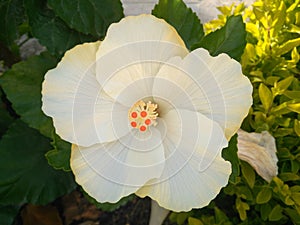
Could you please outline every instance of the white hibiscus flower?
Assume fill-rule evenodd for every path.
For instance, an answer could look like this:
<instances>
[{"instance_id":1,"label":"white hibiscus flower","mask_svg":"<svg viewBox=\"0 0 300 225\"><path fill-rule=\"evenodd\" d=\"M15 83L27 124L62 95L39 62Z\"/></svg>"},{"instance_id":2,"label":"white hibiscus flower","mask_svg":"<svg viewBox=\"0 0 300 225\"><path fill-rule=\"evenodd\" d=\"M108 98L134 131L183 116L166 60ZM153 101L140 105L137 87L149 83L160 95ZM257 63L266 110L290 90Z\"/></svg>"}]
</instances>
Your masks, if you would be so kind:
<instances>
[{"instance_id":1,"label":"white hibiscus flower","mask_svg":"<svg viewBox=\"0 0 300 225\"><path fill-rule=\"evenodd\" d=\"M150 15L127 17L109 27L106 38L101 42L88 43L77 46L67 52L57 67L47 72L42 91L43 111L53 119L56 132L64 139L72 143L71 167L77 181L87 193L100 202L116 202L125 196L134 193L141 197L149 196L161 206L174 211L184 211L205 206L218 194L221 188L227 184L231 169L230 163L221 158L221 150L226 147L230 138L238 129L252 102L252 87L248 79L242 74L240 64L225 54L212 58L205 49L199 49L189 52L176 30L163 20Z\"/></svg>"}]
</instances>

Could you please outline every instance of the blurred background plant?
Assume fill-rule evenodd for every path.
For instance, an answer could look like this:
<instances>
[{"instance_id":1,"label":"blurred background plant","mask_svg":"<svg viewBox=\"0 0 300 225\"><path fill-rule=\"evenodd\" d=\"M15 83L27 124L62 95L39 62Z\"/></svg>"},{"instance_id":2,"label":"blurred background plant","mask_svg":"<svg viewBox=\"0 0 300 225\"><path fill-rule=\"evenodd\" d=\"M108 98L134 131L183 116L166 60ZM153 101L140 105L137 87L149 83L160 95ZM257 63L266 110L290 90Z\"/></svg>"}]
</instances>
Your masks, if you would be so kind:
<instances>
[{"instance_id":1,"label":"blurred background plant","mask_svg":"<svg viewBox=\"0 0 300 225\"><path fill-rule=\"evenodd\" d=\"M253 105L241 128L248 132L257 132L268 131L276 140L278 163L278 176L268 182L261 178L251 166L237 157L237 137L232 138L229 147L223 151L223 157L232 162L233 170L228 186L205 208L183 213L172 213L166 223L195 225L220 224L300 224L300 178L299 174L300 164L300 65L299 61L300 31L300 0L260 0L247 8L243 4L219 7L220 14L217 19L203 25L192 11L188 9L181 0L160 0L151 14L164 19L176 28L190 50L200 47L208 49L213 56L224 52L241 62L244 74L248 76L254 86ZM54 132L52 121L41 112L41 82L46 71L56 66L65 51L80 43L102 39L111 23L118 21L124 16L120 0L90 0L86 1L74 0L0 0L0 158L0 221L2 225L18 224L14 217L34 208L31 204L38 205L52 204L56 199L69 193L75 189L81 190L75 183L69 166L70 144L60 139ZM115 211L121 206L134 202L136 198L132 196L116 204L99 204L85 194L83 195L103 211ZM22 49L28 41L33 41L31 53L24 54ZM39 55L29 57L33 53Z\"/></svg>"}]
</instances>

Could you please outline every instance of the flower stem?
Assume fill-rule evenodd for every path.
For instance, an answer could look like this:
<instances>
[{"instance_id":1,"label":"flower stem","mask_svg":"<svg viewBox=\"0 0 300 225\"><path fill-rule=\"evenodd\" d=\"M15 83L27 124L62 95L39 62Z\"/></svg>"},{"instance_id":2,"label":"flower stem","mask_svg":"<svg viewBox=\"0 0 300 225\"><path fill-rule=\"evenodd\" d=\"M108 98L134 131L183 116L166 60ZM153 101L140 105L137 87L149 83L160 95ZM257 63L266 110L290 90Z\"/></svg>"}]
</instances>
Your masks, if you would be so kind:
<instances>
[{"instance_id":1,"label":"flower stem","mask_svg":"<svg viewBox=\"0 0 300 225\"><path fill-rule=\"evenodd\" d=\"M149 225L161 225L169 213L170 211L164 208L160 207L156 201L152 200L151 203L151 213L150 218Z\"/></svg>"}]
</instances>

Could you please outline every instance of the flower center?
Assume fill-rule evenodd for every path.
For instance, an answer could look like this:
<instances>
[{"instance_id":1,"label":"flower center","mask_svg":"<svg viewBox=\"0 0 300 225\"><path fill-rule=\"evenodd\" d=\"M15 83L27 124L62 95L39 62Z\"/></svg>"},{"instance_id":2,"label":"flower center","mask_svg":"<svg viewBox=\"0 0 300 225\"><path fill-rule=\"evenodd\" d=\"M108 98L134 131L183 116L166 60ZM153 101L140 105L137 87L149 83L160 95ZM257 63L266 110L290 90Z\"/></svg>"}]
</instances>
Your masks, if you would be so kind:
<instances>
[{"instance_id":1,"label":"flower center","mask_svg":"<svg viewBox=\"0 0 300 225\"><path fill-rule=\"evenodd\" d=\"M156 112L157 106L157 104L154 104L150 101L147 103L141 100L137 102L129 109L128 115L130 124L133 128L136 128L143 132L147 130L148 126L154 125L153 126L157 125L156 119L158 115L157 110Z\"/></svg>"}]
</instances>

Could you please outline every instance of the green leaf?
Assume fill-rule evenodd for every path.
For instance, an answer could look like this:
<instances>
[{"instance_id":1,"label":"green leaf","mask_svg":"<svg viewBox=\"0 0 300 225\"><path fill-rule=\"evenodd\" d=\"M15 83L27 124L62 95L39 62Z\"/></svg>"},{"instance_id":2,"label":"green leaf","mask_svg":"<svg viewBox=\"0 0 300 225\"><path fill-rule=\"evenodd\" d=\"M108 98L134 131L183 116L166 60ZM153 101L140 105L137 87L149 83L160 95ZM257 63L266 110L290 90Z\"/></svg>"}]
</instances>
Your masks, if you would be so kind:
<instances>
[{"instance_id":1,"label":"green leaf","mask_svg":"<svg viewBox=\"0 0 300 225\"><path fill-rule=\"evenodd\" d=\"M1 100L5 97L2 94L1 88L0 90L0 139L5 132L9 126L13 121L14 120L12 116L9 114L7 105Z\"/></svg>"},{"instance_id":2,"label":"green leaf","mask_svg":"<svg viewBox=\"0 0 300 225\"><path fill-rule=\"evenodd\" d=\"M291 11L295 10L295 8L297 8L299 4L299 0L295 0L293 4L291 4L287 10L287 12L293 12Z\"/></svg>"},{"instance_id":3,"label":"green leaf","mask_svg":"<svg viewBox=\"0 0 300 225\"><path fill-rule=\"evenodd\" d=\"M13 222L18 213L21 206L6 206L0 205L0 217L1 225L12 225Z\"/></svg>"},{"instance_id":4,"label":"green leaf","mask_svg":"<svg viewBox=\"0 0 300 225\"><path fill-rule=\"evenodd\" d=\"M232 16L228 18L228 19L224 27L209 34L202 39L199 43L195 44L192 48L193 49L201 47L208 50L212 56L216 56L222 53L227 53L231 57L239 61L244 51L246 44L246 35L245 24L244 24L241 16Z\"/></svg>"},{"instance_id":5,"label":"green leaf","mask_svg":"<svg viewBox=\"0 0 300 225\"><path fill-rule=\"evenodd\" d=\"M300 121L296 119L294 121L294 130L296 134L300 137Z\"/></svg>"},{"instance_id":6,"label":"green leaf","mask_svg":"<svg viewBox=\"0 0 300 225\"><path fill-rule=\"evenodd\" d=\"M75 185L73 177L71 173L66 173L62 171L54 170L47 162L44 155L51 147L49 139L43 136L33 129L29 128L26 124L19 120L12 125L2 139L0 143L0 194L1 204L20 204L25 203L42 204L46 204L54 200L58 197L69 192L75 188Z\"/></svg>"},{"instance_id":7,"label":"green leaf","mask_svg":"<svg viewBox=\"0 0 300 225\"><path fill-rule=\"evenodd\" d=\"M188 225L204 225L201 221L201 220L191 217L189 217L188 220Z\"/></svg>"},{"instance_id":8,"label":"green leaf","mask_svg":"<svg viewBox=\"0 0 300 225\"><path fill-rule=\"evenodd\" d=\"M300 215L296 210L288 208L285 208L284 211L292 220L295 225L300 225Z\"/></svg>"},{"instance_id":9,"label":"green leaf","mask_svg":"<svg viewBox=\"0 0 300 225\"><path fill-rule=\"evenodd\" d=\"M297 63L299 62L300 58L300 56L296 47L292 50L291 54L292 60L291 61L296 64Z\"/></svg>"},{"instance_id":10,"label":"green leaf","mask_svg":"<svg viewBox=\"0 0 300 225\"><path fill-rule=\"evenodd\" d=\"M287 97L291 99L300 100L300 91L285 91L283 94Z\"/></svg>"},{"instance_id":11,"label":"green leaf","mask_svg":"<svg viewBox=\"0 0 300 225\"><path fill-rule=\"evenodd\" d=\"M260 209L260 213L262 218L264 221L267 220L268 217L272 209L270 205L271 204L264 204L262 205L261 205Z\"/></svg>"},{"instance_id":12,"label":"green leaf","mask_svg":"<svg viewBox=\"0 0 300 225\"><path fill-rule=\"evenodd\" d=\"M250 209L249 205L241 200L241 198L237 198L236 201L236 208L239 214L241 220L243 221L247 219L247 213L246 211Z\"/></svg>"},{"instance_id":13,"label":"green leaf","mask_svg":"<svg viewBox=\"0 0 300 225\"><path fill-rule=\"evenodd\" d=\"M116 203L101 203L97 202L94 198L90 196L84 191L83 192L83 193L85 197L88 201L92 203L98 208L104 211L111 212L115 210L116 210L122 206L123 206L128 203L128 202L133 200L136 197L133 195L131 195L124 197L121 199Z\"/></svg>"},{"instance_id":14,"label":"green leaf","mask_svg":"<svg viewBox=\"0 0 300 225\"><path fill-rule=\"evenodd\" d=\"M183 223L190 217L191 213L192 212L181 212L176 214L177 215L176 219L176 223L179 225L185 224Z\"/></svg>"},{"instance_id":15,"label":"green leaf","mask_svg":"<svg viewBox=\"0 0 300 225\"><path fill-rule=\"evenodd\" d=\"M294 48L300 45L300 38L295 39L286 41L283 45L279 46L276 52L277 56L278 54L279 56L289 52L290 51Z\"/></svg>"},{"instance_id":16,"label":"green leaf","mask_svg":"<svg viewBox=\"0 0 300 225\"><path fill-rule=\"evenodd\" d=\"M276 130L277 131L273 133L273 135L275 138L287 136L292 134L293 133L293 129L291 128L279 128Z\"/></svg>"},{"instance_id":17,"label":"green leaf","mask_svg":"<svg viewBox=\"0 0 300 225\"><path fill-rule=\"evenodd\" d=\"M255 2L253 5L253 12L257 20L259 20L265 17L265 13L264 12L261 8L262 4L261 2Z\"/></svg>"},{"instance_id":18,"label":"green leaf","mask_svg":"<svg viewBox=\"0 0 300 225\"><path fill-rule=\"evenodd\" d=\"M295 204L294 200L290 197L292 196L285 196L283 202L287 205L291 206L295 205Z\"/></svg>"},{"instance_id":19,"label":"green leaf","mask_svg":"<svg viewBox=\"0 0 300 225\"><path fill-rule=\"evenodd\" d=\"M259 193L257 194L256 199L256 203L258 204L262 204L266 203L271 199L272 195L272 190L268 187L263 187Z\"/></svg>"},{"instance_id":20,"label":"green leaf","mask_svg":"<svg viewBox=\"0 0 300 225\"><path fill-rule=\"evenodd\" d=\"M0 31L1 29L0 36L0 41L9 46L17 39L18 35L18 25L20 25L23 21L24 13L23 0L1 0L0 3Z\"/></svg>"},{"instance_id":21,"label":"green leaf","mask_svg":"<svg viewBox=\"0 0 300 225\"><path fill-rule=\"evenodd\" d=\"M278 125L285 127L283 128L287 128L289 127L291 122L291 118L287 117L288 118L284 117L277 117L276 116L275 121Z\"/></svg>"},{"instance_id":22,"label":"green leaf","mask_svg":"<svg viewBox=\"0 0 300 225\"><path fill-rule=\"evenodd\" d=\"M288 102L285 102L277 106L271 108L271 113L278 116L292 112L287 108Z\"/></svg>"},{"instance_id":23,"label":"green leaf","mask_svg":"<svg viewBox=\"0 0 300 225\"><path fill-rule=\"evenodd\" d=\"M296 159L295 158L298 160L292 160L291 163L291 171L292 173L296 173L299 174L298 172L300 169L300 160L299 162L300 153L296 154L298 155L292 157L292 159ZM300 139L298 138L295 145L294 143L292 144L299 147L300 143ZM298 151L299 153L299 149L298 147Z\"/></svg>"},{"instance_id":24,"label":"green leaf","mask_svg":"<svg viewBox=\"0 0 300 225\"><path fill-rule=\"evenodd\" d=\"M276 10L274 14L272 19L272 23L271 26L272 26L274 30L274 34L277 34L282 28L282 27L284 24L286 16L286 6L284 2L285 1L281 1L281 2L278 8L276 8Z\"/></svg>"},{"instance_id":25,"label":"green leaf","mask_svg":"<svg viewBox=\"0 0 300 225\"><path fill-rule=\"evenodd\" d=\"M279 194L281 200L287 205L294 205L294 201L290 198L291 192L288 185L283 182L279 177L273 177L271 185L272 183L273 187L275 183L275 187L273 188L273 192Z\"/></svg>"},{"instance_id":26,"label":"green leaf","mask_svg":"<svg viewBox=\"0 0 300 225\"><path fill-rule=\"evenodd\" d=\"M272 105L273 101L273 95L272 93L267 86L262 83L261 83L259 87L259 97L265 110L268 111Z\"/></svg>"},{"instance_id":27,"label":"green leaf","mask_svg":"<svg viewBox=\"0 0 300 225\"><path fill-rule=\"evenodd\" d=\"M232 172L229 179L230 182L235 183L236 181L237 175L238 177L240 173L239 160L237 153L238 149L237 148L237 135L236 135L232 137L227 148L224 148L222 151L222 157L226 160L231 162L232 168Z\"/></svg>"},{"instance_id":28,"label":"green leaf","mask_svg":"<svg viewBox=\"0 0 300 225\"><path fill-rule=\"evenodd\" d=\"M239 196L240 197L249 201L252 201L253 199L252 189L248 186L246 185L242 185L244 186L238 186L236 189Z\"/></svg>"},{"instance_id":29,"label":"green leaf","mask_svg":"<svg viewBox=\"0 0 300 225\"><path fill-rule=\"evenodd\" d=\"M290 191L296 193L300 193L300 185L295 185L294 187L293 185L290 189ZM300 202L300 201L299 200L299 202Z\"/></svg>"},{"instance_id":30,"label":"green leaf","mask_svg":"<svg viewBox=\"0 0 300 225\"><path fill-rule=\"evenodd\" d=\"M227 220L228 222L228 218L226 214L224 213L226 212L224 212L217 207L215 205L214 209L215 215L215 220L216 224L224 224Z\"/></svg>"},{"instance_id":31,"label":"green leaf","mask_svg":"<svg viewBox=\"0 0 300 225\"><path fill-rule=\"evenodd\" d=\"M286 78L285 79L278 82L275 82L274 87L273 89L272 87L272 91L274 95L283 94L291 84L294 79L294 76L290 76Z\"/></svg>"},{"instance_id":32,"label":"green leaf","mask_svg":"<svg viewBox=\"0 0 300 225\"><path fill-rule=\"evenodd\" d=\"M287 107L288 109L299 114L300 114L300 103L296 103L294 104L288 104Z\"/></svg>"},{"instance_id":33,"label":"green leaf","mask_svg":"<svg viewBox=\"0 0 300 225\"><path fill-rule=\"evenodd\" d=\"M78 0L48 0L48 3L58 16L64 20L70 27L80 32L87 34L91 34L98 37L104 37L108 27L111 23L119 21L123 16L124 18L122 5L119 0L84 0L86 1Z\"/></svg>"},{"instance_id":34,"label":"green leaf","mask_svg":"<svg viewBox=\"0 0 300 225\"><path fill-rule=\"evenodd\" d=\"M204 34L203 30L203 26L200 21L196 14L189 8L185 4L182 0L159 0L159 3L155 7L152 12L153 15L157 17L165 20L175 28L181 37L184 41L189 50L193 44L200 42Z\"/></svg>"},{"instance_id":35,"label":"green leaf","mask_svg":"<svg viewBox=\"0 0 300 225\"><path fill-rule=\"evenodd\" d=\"M281 180L285 182L290 181L296 181L300 180L300 176L294 173L288 172L282 172L284 173L280 173L279 176Z\"/></svg>"},{"instance_id":36,"label":"green leaf","mask_svg":"<svg viewBox=\"0 0 300 225\"><path fill-rule=\"evenodd\" d=\"M77 44L89 41L94 41L97 39L94 37L85 35L69 28L62 20L55 15L53 11L48 8L46 0L24 0L25 4L25 7L31 27L33 35L38 38L41 44L47 47L48 51L56 55L61 55L67 50L71 48Z\"/></svg>"},{"instance_id":37,"label":"green leaf","mask_svg":"<svg viewBox=\"0 0 300 225\"><path fill-rule=\"evenodd\" d=\"M300 192L298 193L292 193L292 196L291 196L294 202L299 204L300 202Z\"/></svg>"},{"instance_id":38,"label":"green leaf","mask_svg":"<svg viewBox=\"0 0 300 225\"><path fill-rule=\"evenodd\" d=\"M57 62L56 59L51 56L47 53L44 53L39 56L32 57L26 61L23 61L14 65L11 70L9 70L0 78L0 82L8 98L12 103L14 109L21 117L24 122L28 123L30 127L37 129L44 135L48 137L52 136L53 129L52 120L48 117L45 116L41 110L41 87L44 75L47 71L55 66Z\"/></svg>"},{"instance_id":39,"label":"green leaf","mask_svg":"<svg viewBox=\"0 0 300 225\"><path fill-rule=\"evenodd\" d=\"M53 135L53 142L51 142L51 144L54 148L54 149L46 153L46 155L45 155L47 159L49 164L54 168L57 169L61 169L67 172L70 171L71 171L70 165L71 149L71 144L61 139L58 135L54 134Z\"/></svg>"},{"instance_id":40,"label":"green leaf","mask_svg":"<svg viewBox=\"0 0 300 225\"><path fill-rule=\"evenodd\" d=\"M269 215L269 220L272 221L276 221L280 220L283 216L282 211L282 207L280 205L276 205L272 210Z\"/></svg>"},{"instance_id":41,"label":"green leaf","mask_svg":"<svg viewBox=\"0 0 300 225\"><path fill-rule=\"evenodd\" d=\"M253 188L255 183L255 173L252 167L247 163L243 161L241 161L241 171L243 176L247 182L250 187Z\"/></svg>"}]
</instances>

